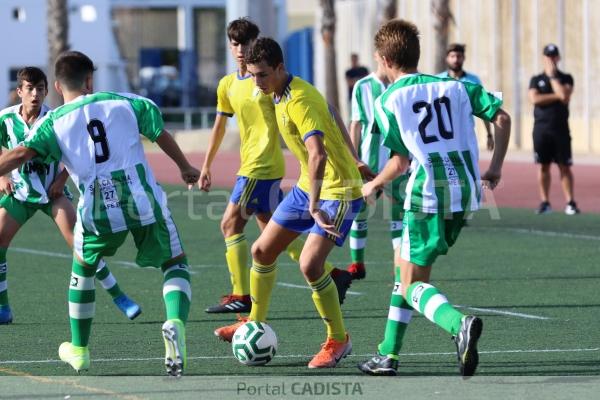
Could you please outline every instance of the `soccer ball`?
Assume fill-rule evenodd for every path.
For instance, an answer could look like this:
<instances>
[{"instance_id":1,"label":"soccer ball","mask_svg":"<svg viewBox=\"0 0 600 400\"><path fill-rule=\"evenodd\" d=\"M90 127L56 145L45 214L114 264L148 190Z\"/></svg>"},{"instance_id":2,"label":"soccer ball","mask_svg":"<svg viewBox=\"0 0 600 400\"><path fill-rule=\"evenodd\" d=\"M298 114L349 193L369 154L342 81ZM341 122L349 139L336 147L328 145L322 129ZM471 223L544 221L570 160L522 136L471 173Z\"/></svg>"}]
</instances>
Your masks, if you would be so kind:
<instances>
[{"instance_id":1,"label":"soccer ball","mask_svg":"<svg viewBox=\"0 0 600 400\"><path fill-rule=\"evenodd\" d=\"M234 355L242 364L252 366L263 365L269 362L275 355L277 348L277 338L275 333L271 327L265 323L249 321L238 328L235 332L232 341L232 349Z\"/></svg>"}]
</instances>

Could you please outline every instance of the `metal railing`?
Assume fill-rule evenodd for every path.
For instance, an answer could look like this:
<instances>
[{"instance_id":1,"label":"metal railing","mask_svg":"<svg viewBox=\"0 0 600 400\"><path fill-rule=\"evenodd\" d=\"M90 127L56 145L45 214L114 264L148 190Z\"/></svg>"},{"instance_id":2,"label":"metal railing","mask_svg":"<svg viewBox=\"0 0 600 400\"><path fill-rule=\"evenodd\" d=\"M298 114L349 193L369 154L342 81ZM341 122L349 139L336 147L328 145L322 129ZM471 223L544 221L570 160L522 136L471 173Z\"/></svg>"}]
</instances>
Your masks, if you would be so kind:
<instances>
[{"instance_id":1,"label":"metal railing","mask_svg":"<svg viewBox=\"0 0 600 400\"><path fill-rule=\"evenodd\" d=\"M216 107L163 107L161 110L165 123L165 127L170 130L181 130L204 129L208 129L212 127L216 116Z\"/></svg>"}]
</instances>

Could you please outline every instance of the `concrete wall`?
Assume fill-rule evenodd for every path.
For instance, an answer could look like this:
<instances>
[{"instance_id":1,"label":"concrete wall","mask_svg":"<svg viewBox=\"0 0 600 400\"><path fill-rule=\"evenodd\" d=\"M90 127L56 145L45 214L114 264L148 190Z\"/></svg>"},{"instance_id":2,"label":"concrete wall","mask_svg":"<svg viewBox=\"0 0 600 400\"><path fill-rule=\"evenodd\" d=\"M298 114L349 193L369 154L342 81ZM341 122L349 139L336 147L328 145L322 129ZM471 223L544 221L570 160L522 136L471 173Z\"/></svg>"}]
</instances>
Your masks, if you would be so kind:
<instances>
[{"instance_id":1,"label":"concrete wall","mask_svg":"<svg viewBox=\"0 0 600 400\"><path fill-rule=\"evenodd\" d=\"M594 95L600 80L600 15L600 1L594 0L450 0L454 21L450 29L449 41L467 43L465 69L479 75L488 90L503 92L504 107L512 116L514 130L511 147L526 150L532 149L531 133L533 108L527 96L530 78L534 75L542 72L542 47L551 42L558 45L563 59L558 67L574 76L575 83L574 92L570 103L573 152L600 155L600 97ZM336 5L337 19L336 45L340 99L346 99L344 76L351 52L358 52L364 65L374 69L372 39L377 27L377 0L338 0ZM425 73L434 73L433 45L435 38L429 0L397 0L399 17L413 21L420 28L422 52L420 70ZM296 26L295 14L304 21L309 10L314 11L317 34L319 29L318 20L319 2L315 0L302 2L303 6L294 7L291 0L287 9L290 14L290 26ZM315 72L317 87L322 89L322 61L320 38L315 35ZM345 101L341 110L346 114Z\"/></svg>"}]
</instances>

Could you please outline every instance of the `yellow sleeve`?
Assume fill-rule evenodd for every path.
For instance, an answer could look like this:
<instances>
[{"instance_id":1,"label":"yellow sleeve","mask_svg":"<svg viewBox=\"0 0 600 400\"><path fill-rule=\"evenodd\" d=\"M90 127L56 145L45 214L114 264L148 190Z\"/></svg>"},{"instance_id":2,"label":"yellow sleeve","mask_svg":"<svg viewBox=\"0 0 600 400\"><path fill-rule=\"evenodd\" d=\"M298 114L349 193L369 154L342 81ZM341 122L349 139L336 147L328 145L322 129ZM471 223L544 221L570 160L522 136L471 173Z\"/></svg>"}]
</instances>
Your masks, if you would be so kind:
<instances>
[{"instance_id":1,"label":"yellow sleeve","mask_svg":"<svg viewBox=\"0 0 600 400\"><path fill-rule=\"evenodd\" d=\"M290 102L288 106L288 110L290 118L297 128L300 135L305 142L310 136L317 135L324 136L327 125L325 118L332 118L327 108L322 104L305 97L301 97Z\"/></svg>"},{"instance_id":2,"label":"yellow sleeve","mask_svg":"<svg viewBox=\"0 0 600 400\"><path fill-rule=\"evenodd\" d=\"M234 111L232 107L230 102L228 93L231 82L231 76L229 75L222 78L219 83L217 90L217 113L220 114L225 115L230 117L234 115Z\"/></svg>"}]
</instances>

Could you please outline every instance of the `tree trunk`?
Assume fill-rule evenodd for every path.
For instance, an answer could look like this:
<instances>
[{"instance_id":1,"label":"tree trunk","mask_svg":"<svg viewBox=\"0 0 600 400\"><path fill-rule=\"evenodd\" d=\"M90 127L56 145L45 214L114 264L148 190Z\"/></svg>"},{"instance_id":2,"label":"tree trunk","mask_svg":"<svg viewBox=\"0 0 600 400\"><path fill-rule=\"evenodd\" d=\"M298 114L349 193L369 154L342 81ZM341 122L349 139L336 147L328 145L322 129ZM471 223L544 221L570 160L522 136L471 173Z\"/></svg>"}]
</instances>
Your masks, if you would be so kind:
<instances>
[{"instance_id":1,"label":"tree trunk","mask_svg":"<svg viewBox=\"0 0 600 400\"><path fill-rule=\"evenodd\" d=\"M446 51L448 44L448 32L450 23L453 19L449 6L449 0L431 0L431 9L434 19L434 25L433 27L436 34L435 44L434 59L435 62L434 67L435 74L436 73L446 70L446 65L445 61L446 55Z\"/></svg>"},{"instance_id":2,"label":"tree trunk","mask_svg":"<svg viewBox=\"0 0 600 400\"><path fill-rule=\"evenodd\" d=\"M324 44L325 55L325 96L328 103L339 109L339 100L337 80L337 68L335 46L335 31L336 25L335 4L335 0L320 0L322 10L321 31Z\"/></svg>"},{"instance_id":3,"label":"tree trunk","mask_svg":"<svg viewBox=\"0 0 600 400\"><path fill-rule=\"evenodd\" d=\"M63 104L63 100L53 87L54 77L54 66L59 54L69 49L68 40L68 17L67 0L47 0L48 41L48 69L47 67L49 86L49 93L47 99L47 103L53 108Z\"/></svg>"}]
</instances>

